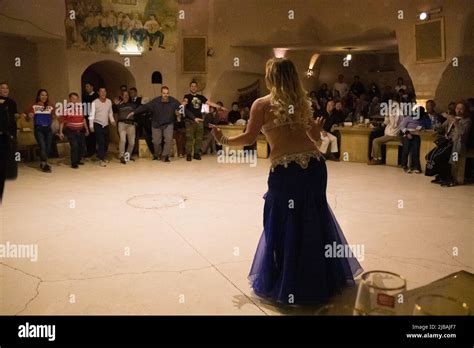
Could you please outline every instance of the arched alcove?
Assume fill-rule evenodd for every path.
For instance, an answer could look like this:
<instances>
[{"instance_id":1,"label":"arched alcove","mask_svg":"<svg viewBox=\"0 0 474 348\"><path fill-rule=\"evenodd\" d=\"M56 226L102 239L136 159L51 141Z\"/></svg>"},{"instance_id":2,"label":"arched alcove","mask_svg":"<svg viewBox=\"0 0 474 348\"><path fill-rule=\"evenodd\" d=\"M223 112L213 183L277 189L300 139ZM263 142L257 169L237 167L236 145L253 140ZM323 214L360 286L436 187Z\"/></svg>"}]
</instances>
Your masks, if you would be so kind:
<instances>
[{"instance_id":1,"label":"arched alcove","mask_svg":"<svg viewBox=\"0 0 474 348\"><path fill-rule=\"evenodd\" d=\"M109 99L119 96L120 85L126 85L130 88L136 86L135 78L127 68L121 64L117 62L109 60L103 60L89 65L84 71L81 76L81 83L82 88L87 81L93 84L96 90L101 87L105 87L107 90Z\"/></svg>"}]
</instances>

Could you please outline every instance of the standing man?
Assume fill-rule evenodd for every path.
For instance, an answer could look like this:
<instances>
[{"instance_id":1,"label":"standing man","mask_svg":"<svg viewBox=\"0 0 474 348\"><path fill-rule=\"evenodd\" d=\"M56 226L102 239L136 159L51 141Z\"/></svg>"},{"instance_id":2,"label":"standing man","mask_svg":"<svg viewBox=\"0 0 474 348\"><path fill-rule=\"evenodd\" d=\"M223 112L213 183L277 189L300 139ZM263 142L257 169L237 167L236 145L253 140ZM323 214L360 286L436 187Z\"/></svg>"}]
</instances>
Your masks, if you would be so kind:
<instances>
[{"instance_id":1,"label":"standing man","mask_svg":"<svg viewBox=\"0 0 474 348\"><path fill-rule=\"evenodd\" d=\"M1 205L4 189L4 184L6 179L16 179L17 175L17 163L15 159L16 147L16 130L17 126L16 124L15 115L17 112L17 106L14 100L9 97L9 85L5 82L1 82L0 85L0 203Z\"/></svg>"},{"instance_id":2,"label":"standing man","mask_svg":"<svg viewBox=\"0 0 474 348\"><path fill-rule=\"evenodd\" d=\"M154 148L152 140L152 133L151 120L152 116L151 112L148 111L138 114L135 113L134 117L136 124L136 137L135 148L134 150L135 154L139 154L139 139L143 136L145 139L148 148L151 154L154 154ZM142 106L142 97L138 96L137 88L131 87L129 90L130 100L137 107Z\"/></svg>"},{"instance_id":3,"label":"standing man","mask_svg":"<svg viewBox=\"0 0 474 348\"><path fill-rule=\"evenodd\" d=\"M85 92L82 96L82 101L84 106L84 115L87 124L90 115L93 101L99 97L98 93L94 91L94 87L91 83L87 82L85 85ZM89 135L87 135L85 140L86 146L86 157L92 157L96 152L96 140L95 133L88 131Z\"/></svg>"},{"instance_id":4,"label":"standing man","mask_svg":"<svg viewBox=\"0 0 474 348\"><path fill-rule=\"evenodd\" d=\"M198 89L198 85L196 81L191 81L190 86L190 92L184 96L184 102L186 105L185 111L186 123L186 147L187 161L192 161L192 159L201 160L201 149L203 137L203 130L202 105L205 104L214 107L218 110L228 111L226 108L208 100L205 96L197 93Z\"/></svg>"},{"instance_id":5,"label":"standing man","mask_svg":"<svg viewBox=\"0 0 474 348\"><path fill-rule=\"evenodd\" d=\"M177 100L169 95L169 89L166 85L161 88L161 97L155 98L148 103L140 106L135 111L130 113L129 117L133 116L136 113L140 113L146 111L152 111L152 129L154 149L154 153L153 160L157 160L163 158L164 162L170 162L169 157L173 136L173 128L176 117L179 113L179 110L181 103ZM163 150L161 144L164 138L164 145Z\"/></svg>"},{"instance_id":6,"label":"standing man","mask_svg":"<svg viewBox=\"0 0 474 348\"><path fill-rule=\"evenodd\" d=\"M346 97L349 91L348 83L344 82L344 75L340 74L338 77L338 81L334 84L333 89L333 95L335 99L338 94L341 99L342 99Z\"/></svg>"},{"instance_id":7,"label":"standing man","mask_svg":"<svg viewBox=\"0 0 474 348\"><path fill-rule=\"evenodd\" d=\"M119 146L119 150L120 160L122 164L126 164L129 160L133 160L132 156L135 144L136 131L135 124L133 117L128 117L129 114L133 112L136 108L136 104L130 101L129 91L124 91L126 92L122 92L121 99L115 98L113 107L113 111L118 114L118 128L120 139ZM128 145L126 150L126 144Z\"/></svg>"},{"instance_id":8,"label":"standing man","mask_svg":"<svg viewBox=\"0 0 474 348\"><path fill-rule=\"evenodd\" d=\"M65 133L70 145L71 167L75 169L84 164L81 160L83 153L84 134L88 136L88 131L86 119L84 118L82 105L79 102L79 95L73 92L69 94L69 102L66 109L64 111L64 115L59 115L60 121L60 125L59 136L62 141Z\"/></svg>"},{"instance_id":9,"label":"standing man","mask_svg":"<svg viewBox=\"0 0 474 348\"><path fill-rule=\"evenodd\" d=\"M98 145L98 154L100 161L100 166L105 168L107 161L106 156L109 140L109 122L113 125L115 125L115 121L113 115L112 103L110 99L107 98L107 92L105 88L99 88L99 99L94 100L89 118L89 124L90 130L96 134L96 138Z\"/></svg>"}]
</instances>

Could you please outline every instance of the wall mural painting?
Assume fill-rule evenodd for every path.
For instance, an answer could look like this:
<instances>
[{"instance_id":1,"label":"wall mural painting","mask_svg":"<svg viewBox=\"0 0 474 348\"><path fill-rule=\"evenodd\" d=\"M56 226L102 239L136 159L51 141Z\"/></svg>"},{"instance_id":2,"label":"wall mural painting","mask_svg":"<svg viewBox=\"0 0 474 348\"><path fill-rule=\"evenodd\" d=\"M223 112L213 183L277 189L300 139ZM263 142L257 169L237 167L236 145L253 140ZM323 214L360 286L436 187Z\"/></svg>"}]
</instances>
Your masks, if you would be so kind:
<instances>
[{"instance_id":1,"label":"wall mural painting","mask_svg":"<svg viewBox=\"0 0 474 348\"><path fill-rule=\"evenodd\" d=\"M177 21L178 11L175 1L169 0L66 0L66 17L65 22L67 47L71 49L86 50L107 53L112 51L131 52L159 49L174 51L177 43Z\"/></svg>"}]
</instances>

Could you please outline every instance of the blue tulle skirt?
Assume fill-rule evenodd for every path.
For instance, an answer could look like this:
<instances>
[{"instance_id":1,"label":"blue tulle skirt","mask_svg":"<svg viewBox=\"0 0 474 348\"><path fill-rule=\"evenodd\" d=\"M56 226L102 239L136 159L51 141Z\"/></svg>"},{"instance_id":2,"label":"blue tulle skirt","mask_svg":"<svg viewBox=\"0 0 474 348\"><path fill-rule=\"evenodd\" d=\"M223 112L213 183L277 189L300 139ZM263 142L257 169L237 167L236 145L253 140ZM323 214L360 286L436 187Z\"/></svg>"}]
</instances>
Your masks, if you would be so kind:
<instances>
[{"instance_id":1,"label":"blue tulle skirt","mask_svg":"<svg viewBox=\"0 0 474 348\"><path fill-rule=\"evenodd\" d=\"M306 169L291 161L287 168L279 164L269 175L267 192L264 196L265 202L263 218L264 229L259 242L249 276L250 281L255 294L273 302L285 304L319 304L327 302L332 295L344 287L354 285L354 278L363 271L356 257L325 257L325 245L347 245L347 241L326 199L327 171L324 159L311 158Z\"/></svg>"}]
</instances>

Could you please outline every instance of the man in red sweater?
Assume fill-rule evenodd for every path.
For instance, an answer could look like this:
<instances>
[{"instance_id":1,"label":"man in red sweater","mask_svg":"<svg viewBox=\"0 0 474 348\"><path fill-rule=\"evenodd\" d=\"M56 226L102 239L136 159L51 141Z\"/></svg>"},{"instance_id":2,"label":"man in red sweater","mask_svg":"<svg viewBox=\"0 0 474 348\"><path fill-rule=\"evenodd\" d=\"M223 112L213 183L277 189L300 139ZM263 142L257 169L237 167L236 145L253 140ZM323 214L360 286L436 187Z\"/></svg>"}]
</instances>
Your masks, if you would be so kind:
<instances>
[{"instance_id":1,"label":"man in red sweater","mask_svg":"<svg viewBox=\"0 0 474 348\"><path fill-rule=\"evenodd\" d=\"M85 164L81 160L85 137L89 134L85 118L84 117L82 105L79 101L79 95L73 92L69 94L69 101L63 115L60 115L60 130L59 135L61 140L63 140L65 134L70 144L71 158L71 168L77 169L79 165Z\"/></svg>"}]
</instances>

